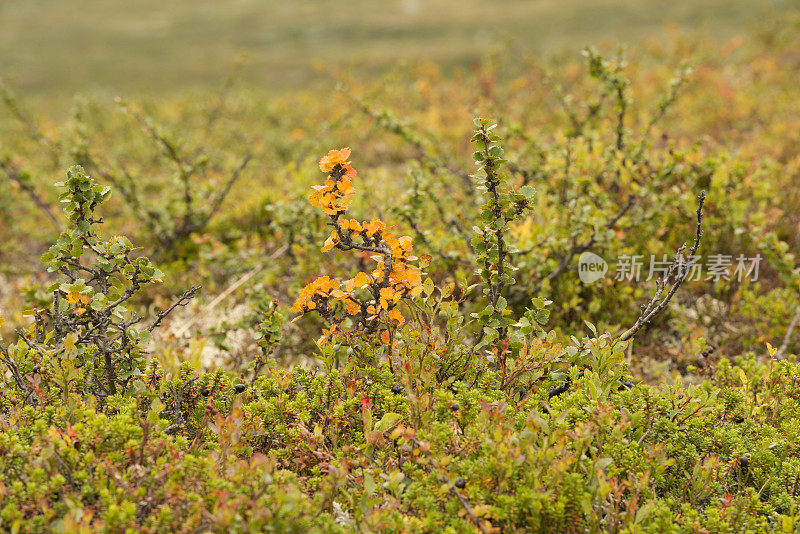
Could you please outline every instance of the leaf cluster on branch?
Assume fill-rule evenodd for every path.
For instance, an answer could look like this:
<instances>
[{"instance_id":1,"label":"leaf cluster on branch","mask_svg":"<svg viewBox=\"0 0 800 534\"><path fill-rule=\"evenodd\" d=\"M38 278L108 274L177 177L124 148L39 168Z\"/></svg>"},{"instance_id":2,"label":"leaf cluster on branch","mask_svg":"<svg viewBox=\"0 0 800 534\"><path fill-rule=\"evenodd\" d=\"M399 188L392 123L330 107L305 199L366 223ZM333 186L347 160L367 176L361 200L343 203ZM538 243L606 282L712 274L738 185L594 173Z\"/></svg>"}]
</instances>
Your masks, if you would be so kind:
<instances>
[{"instance_id":1,"label":"leaf cluster on branch","mask_svg":"<svg viewBox=\"0 0 800 534\"><path fill-rule=\"evenodd\" d=\"M353 278L342 283L328 276L319 277L302 289L291 311L303 314L315 310L330 324L322 339L329 339L345 333L345 329L354 332L374 333L384 322L381 318L388 318L388 326L401 325L406 321L398 308L402 299L417 296L422 292L421 268L413 263L418 259L413 254L412 239L407 236L395 236L388 225L379 219L361 221L344 217L351 203L354 190L352 181L356 174L348 159L351 152L349 148L329 151L319 162L319 168L328 175L324 184L316 186L309 199L312 205L317 206L328 215L333 229L321 250L327 252L335 248L342 251L355 251L366 255L376 263L372 272L359 272Z\"/></svg>"}]
</instances>

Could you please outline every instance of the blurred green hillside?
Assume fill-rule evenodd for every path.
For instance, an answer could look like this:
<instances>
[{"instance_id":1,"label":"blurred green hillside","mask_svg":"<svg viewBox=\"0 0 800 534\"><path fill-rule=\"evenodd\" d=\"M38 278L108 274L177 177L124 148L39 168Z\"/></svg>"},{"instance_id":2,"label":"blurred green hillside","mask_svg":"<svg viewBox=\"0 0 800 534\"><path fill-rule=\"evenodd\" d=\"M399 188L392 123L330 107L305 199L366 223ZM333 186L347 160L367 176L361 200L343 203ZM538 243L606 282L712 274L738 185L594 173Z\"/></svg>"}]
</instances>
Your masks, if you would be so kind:
<instances>
[{"instance_id":1,"label":"blurred green hillside","mask_svg":"<svg viewBox=\"0 0 800 534\"><path fill-rule=\"evenodd\" d=\"M151 0L3 0L0 4L0 74L31 96L68 96L77 91L105 90L156 93L218 84L243 50L248 56L243 78L273 91L308 86L318 76L312 65L316 59L336 67L349 66L360 72L378 70L401 58L428 57L450 66L467 64L496 38L510 38L538 52L556 52L568 47L574 50L590 42L609 40L632 41L664 34L670 25L723 39L739 34L765 15L794 4L789 0L764 1L722 0L659 2L650 0L476 1L442 0L277 1L273 0L174 0L167 2Z\"/></svg>"}]
</instances>

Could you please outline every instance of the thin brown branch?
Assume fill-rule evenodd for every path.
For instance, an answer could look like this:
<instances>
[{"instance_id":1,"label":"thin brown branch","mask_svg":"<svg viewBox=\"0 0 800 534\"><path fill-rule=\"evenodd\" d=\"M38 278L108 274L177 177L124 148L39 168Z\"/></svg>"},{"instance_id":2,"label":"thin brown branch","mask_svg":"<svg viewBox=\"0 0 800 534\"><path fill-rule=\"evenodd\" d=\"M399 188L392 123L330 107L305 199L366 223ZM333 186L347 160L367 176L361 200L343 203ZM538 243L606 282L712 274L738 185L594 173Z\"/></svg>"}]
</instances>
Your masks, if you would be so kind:
<instances>
[{"instance_id":1,"label":"thin brown branch","mask_svg":"<svg viewBox=\"0 0 800 534\"><path fill-rule=\"evenodd\" d=\"M152 332L161 325L162 321L175 309L180 306L186 306L189 302L194 297L201 287L202 286L195 286L187 290L168 308L166 310L157 312L157 318L147 330Z\"/></svg>"},{"instance_id":2,"label":"thin brown branch","mask_svg":"<svg viewBox=\"0 0 800 534\"><path fill-rule=\"evenodd\" d=\"M533 287L532 293L538 293L542 285L545 280L551 282L559 277L567 271L570 267L574 257L585 252L595 245L597 238L597 229L595 229L587 240L579 244L573 240L570 250L564 255L555 270L550 273ZM603 228L612 230L622 217L626 215L629 211L638 201L641 198L635 195L630 195L627 201L605 224Z\"/></svg>"},{"instance_id":3,"label":"thin brown branch","mask_svg":"<svg viewBox=\"0 0 800 534\"><path fill-rule=\"evenodd\" d=\"M231 190L233 186L239 179L242 173L252 158L252 154L247 154L233 172L231 176L223 188L213 200L210 208L206 213L200 225L201 228L206 226L210 219L216 214Z\"/></svg>"},{"instance_id":4,"label":"thin brown branch","mask_svg":"<svg viewBox=\"0 0 800 534\"><path fill-rule=\"evenodd\" d=\"M774 357L779 360L784 358L786 352L791 341L792 336L795 328L800 320L800 305L798 305L784 337L781 345L776 353Z\"/></svg>"},{"instance_id":5,"label":"thin brown branch","mask_svg":"<svg viewBox=\"0 0 800 534\"><path fill-rule=\"evenodd\" d=\"M703 234L702 227L702 211L705 200L705 191L698 196L698 207L696 213L697 222L694 243L687 257L683 257L684 245L677 251L675 258L664 276L657 281L655 294L649 302L642 306L642 311L635 324L619 338L623 341L631 340L638 331L653 320L667 305L689 274ZM672 280L672 286L667 290L670 280ZM666 291L666 296L662 297Z\"/></svg>"},{"instance_id":6,"label":"thin brown branch","mask_svg":"<svg viewBox=\"0 0 800 534\"><path fill-rule=\"evenodd\" d=\"M10 180L19 186L20 189L28 195L28 196L41 212L45 214L57 232L61 232L61 225L59 221L52 211L50 204L45 201L36 191L33 187L23 176L23 172L16 166L7 160L0 160L0 166Z\"/></svg>"}]
</instances>

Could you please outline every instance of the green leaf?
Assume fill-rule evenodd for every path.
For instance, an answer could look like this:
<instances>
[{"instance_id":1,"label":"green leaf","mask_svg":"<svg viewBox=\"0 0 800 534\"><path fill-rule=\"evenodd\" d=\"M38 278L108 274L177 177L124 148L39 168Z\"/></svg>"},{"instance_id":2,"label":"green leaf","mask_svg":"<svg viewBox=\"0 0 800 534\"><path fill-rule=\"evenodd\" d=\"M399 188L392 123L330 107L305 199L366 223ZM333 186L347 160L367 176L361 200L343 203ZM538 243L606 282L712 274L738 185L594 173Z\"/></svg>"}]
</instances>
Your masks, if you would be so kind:
<instances>
[{"instance_id":1,"label":"green leaf","mask_svg":"<svg viewBox=\"0 0 800 534\"><path fill-rule=\"evenodd\" d=\"M441 294L442 298L447 298L452 295L455 286L453 282L448 282L441 290Z\"/></svg>"},{"instance_id":2,"label":"green leaf","mask_svg":"<svg viewBox=\"0 0 800 534\"><path fill-rule=\"evenodd\" d=\"M375 429L380 431L385 432L391 429L402 419L402 415L392 412L387 412L375 426Z\"/></svg>"},{"instance_id":3,"label":"green leaf","mask_svg":"<svg viewBox=\"0 0 800 534\"><path fill-rule=\"evenodd\" d=\"M584 320L584 322L586 325L588 327L595 337L597 337L597 332L596 328L593 324L586 320Z\"/></svg>"},{"instance_id":4,"label":"green leaf","mask_svg":"<svg viewBox=\"0 0 800 534\"><path fill-rule=\"evenodd\" d=\"M428 297L429 296L431 295L434 289L434 284L432 280L433 279L428 278L424 281L423 286L424 291Z\"/></svg>"}]
</instances>

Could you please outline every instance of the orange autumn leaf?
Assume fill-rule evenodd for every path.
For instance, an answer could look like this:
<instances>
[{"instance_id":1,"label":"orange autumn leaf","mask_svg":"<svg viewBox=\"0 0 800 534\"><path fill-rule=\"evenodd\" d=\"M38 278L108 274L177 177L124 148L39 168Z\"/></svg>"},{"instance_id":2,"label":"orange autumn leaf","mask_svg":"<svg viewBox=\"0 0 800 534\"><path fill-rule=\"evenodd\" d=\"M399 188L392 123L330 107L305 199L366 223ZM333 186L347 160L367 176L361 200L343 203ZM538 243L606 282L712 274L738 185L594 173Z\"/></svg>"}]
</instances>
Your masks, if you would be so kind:
<instances>
[{"instance_id":1,"label":"orange autumn leaf","mask_svg":"<svg viewBox=\"0 0 800 534\"><path fill-rule=\"evenodd\" d=\"M371 282L370 278L367 274L363 272L359 272L353 280L356 287L363 287L367 285Z\"/></svg>"},{"instance_id":2,"label":"orange autumn leaf","mask_svg":"<svg viewBox=\"0 0 800 534\"><path fill-rule=\"evenodd\" d=\"M389 318L396 322L399 326L405 323L405 319L401 313L397 308L392 308L394 309L389 310L387 314Z\"/></svg>"},{"instance_id":3,"label":"orange autumn leaf","mask_svg":"<svg viewBox=\"0 0 800 534\"><path fill-rule=\"evenodd\" d=\"M395 236L388 225L378 218L362 222L353 218L347 219L342 216L351 204L354 191L352 180L357 174L348 160L351 153L349 148L332 150L320 159L319 168L328 175L323 184L314 186L309 198L310 203L329 215L334 229L321 247L322 253L337 248L344 250L354 250L360 254L363 262L370 259L376 263L372 271L359 272L351 279L341 284L327 276L321 277L309 284L300 291L292 311L302 314L315 309L331 323L330 330L325 331L319 342L330 339L347 317L352 317L356 328L370 324L383 315L396 325L404 325L405 319L397 308L397 304L405 297L418 295L422 290L420 269L409 262L417 260L413 255L413 242L410 236ZM371 285L378 295L357 291Z\"/></svg>"},{"instance_id":4,"label":"orange autumn leaf","mask_svg":"<svg viewBox=\"0 0 800 534\"><path fill-rule=\"evenodd\" d=\"M319 164L320 170L327 173L334 169L338 165L344 165L348 164L347 158L350 156L351 151L348 147L338 150L330 150L327 155L320 159Z\"/></svg>"}]
</instances>

